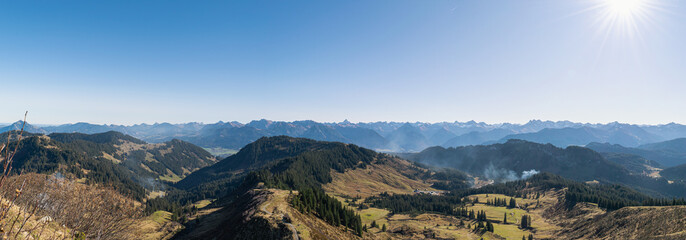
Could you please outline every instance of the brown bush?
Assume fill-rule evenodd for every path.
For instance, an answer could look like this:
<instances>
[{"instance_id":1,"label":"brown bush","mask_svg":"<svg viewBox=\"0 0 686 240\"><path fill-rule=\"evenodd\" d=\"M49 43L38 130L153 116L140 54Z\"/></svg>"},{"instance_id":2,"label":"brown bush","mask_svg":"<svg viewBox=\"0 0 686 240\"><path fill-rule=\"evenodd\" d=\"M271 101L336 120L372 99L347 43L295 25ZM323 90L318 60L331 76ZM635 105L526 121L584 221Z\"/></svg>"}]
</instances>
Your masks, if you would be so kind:
<instances>
[{"instance_id":1,"label":"brown bush","mask_svg":"<svg viewBox=\"0 0 686 240\"><path fill-rule=\"evenodd\" d=\"M61 177L56 174L50 176L39 174L21 174L11 177L12 167L12 161L23 135L24 125L21 130L7 133L7 142L0 144L0 164L2 168L0 175L0 235L2 239L136 239L131 234L133 225L142 212L138 203L107 187L86 185ZM47 229L51 224L59 226L58 229ZM10 148L10 142L17 142ZM26 123L26 113L23 121Z\"/></svg>"}]
</instances>

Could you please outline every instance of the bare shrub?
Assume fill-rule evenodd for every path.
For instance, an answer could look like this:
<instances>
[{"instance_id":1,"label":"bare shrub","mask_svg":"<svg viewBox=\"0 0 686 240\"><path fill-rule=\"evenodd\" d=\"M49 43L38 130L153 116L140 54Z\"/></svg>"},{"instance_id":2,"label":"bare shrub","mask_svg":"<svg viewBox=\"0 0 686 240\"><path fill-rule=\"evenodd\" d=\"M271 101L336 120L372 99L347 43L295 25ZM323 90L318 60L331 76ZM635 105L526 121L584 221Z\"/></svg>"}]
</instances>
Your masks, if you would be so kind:
<instances>
[{"instance_id":1,"label":"bare shrub","mask_svg":"<svg viewBox=\"0 0 686 240\"><path fill-rule=\"evenodd\" d=\"M86 185L61 177L57 174L50 176L34 173L11 176L13 159L20 145L26 122L26 113L21 130L9 132L5 143L0 144L0 164L2 168L0 175L0 239L136 239L136 236L131 236L134 224L142 212L140 204L122 195L108 187Z\"/></svg>"},{"instance_id":2,"label":"bare shrub","mask_svg":"<svg viewBox=\"0 0 686 240\"><path fill-rule=\"evenodd\" d=\"M65 226L71 231L63 237L70 238L84 237L88 239L135 239L130 234L134 228L135 220L139 218L142 211L140 205L128 198L121 195L113 189L99 186L90 186L53 175L49 176L31 173L8 178L8 185L23 185L22 195L13 202L29 211L36 211L37 216L49 216L51 220ZM12 197L12 191L8 189L2 189L3 197L8 198Z\"/></svg>"}]
</instances>

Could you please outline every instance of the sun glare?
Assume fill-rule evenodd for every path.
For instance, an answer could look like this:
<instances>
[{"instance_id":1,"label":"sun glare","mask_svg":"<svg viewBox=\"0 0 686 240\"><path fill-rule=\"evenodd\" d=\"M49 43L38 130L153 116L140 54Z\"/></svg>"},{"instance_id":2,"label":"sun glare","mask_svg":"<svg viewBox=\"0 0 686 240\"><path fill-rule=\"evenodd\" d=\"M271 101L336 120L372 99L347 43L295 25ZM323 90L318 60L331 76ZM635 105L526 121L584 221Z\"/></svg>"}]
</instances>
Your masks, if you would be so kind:
<instances>
[{"instance_id":1,"label":"sun glare","mask_svg":"<svg viewBox=\"0 0 686 240\"><path fill-rule=\"evenodd\" d=\"M644 8L647 0L604 0L606 7L608 8L609 12L619 17L632 17L632 15L643 10L642 8Z\"/></svg>"},{"instance_id":2,"label":"sun glare","mask_svg":"<svg viewBox=\"0 0 686 240\"><path fill-rule=\"evenodd\" d=\"M596 0L596 5L592 8L598 10L598 16L597 23L600 27L599 29L604 35L613 34L619 34L626 37L633 38L639 37L641 29L652 22L654 11L658 9L657 4L657 0Z\"/></svg>"}]
</instances>

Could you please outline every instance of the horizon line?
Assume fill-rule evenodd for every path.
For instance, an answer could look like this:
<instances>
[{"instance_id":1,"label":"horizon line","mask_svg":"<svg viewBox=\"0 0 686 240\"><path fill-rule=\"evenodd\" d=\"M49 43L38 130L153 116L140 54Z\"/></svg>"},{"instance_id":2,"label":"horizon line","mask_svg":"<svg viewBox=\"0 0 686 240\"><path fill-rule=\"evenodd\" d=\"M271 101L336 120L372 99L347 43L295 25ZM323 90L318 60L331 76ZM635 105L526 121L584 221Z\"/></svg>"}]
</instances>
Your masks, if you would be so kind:
<instances>
[{"instance_id":1,"label":"horizon line","mask_svg":"<svg viewBox=\"0 0 686 240\"><path fill-rule=\"evenodd\" d=\"M325 121L318 121L310 119L300 120L294 120L290 121L286 120L274 120L262 118L260 119L255 119L247 122L233 121L227 121L221 120L214 122L193 121L189 122L156 122L152 123L148 122L143 122L131 124L103 123L96 123L81 121L77 122L59 123L31 123L31 121L27 121L27 123L33 126L46 127L68 125L72 125L82 123L105 126L121 126L128 127L140 125L150 125L163 124L180 125L196 123L197 124L207 125L221 123L238 123L244 125L246 125L254 121L260 121L264 120L274 122L284 122L291 123L296 122L311 121L324 124L339 124L347 122L353 124L393 123L406 124L406 123L415 124L432 124L430 125L446 123L450 124L459 123L463 124L472 122L476 124L497 125L503 125L507 124L516 125L525 125L529 123L537 121L542 122L552 122L554 123L567 122L575 124L588 125L606 125L614 123L619 124L624 124L640 126L657 126L675 124L686 125L686 123L681 123L673 121L666 123L634 123L614 121L608 122L579 122L568 120L548 120L534 119L524 122L489 122L472 120L466 121L461 121L457 120L453 121L439 121L435 122L423 121L366 121L352 122L345 119L342 121L337 122ZM16 120L18 121L0 123L0 127L5 127L24 120Z\"/></svg>"}]
</instances>

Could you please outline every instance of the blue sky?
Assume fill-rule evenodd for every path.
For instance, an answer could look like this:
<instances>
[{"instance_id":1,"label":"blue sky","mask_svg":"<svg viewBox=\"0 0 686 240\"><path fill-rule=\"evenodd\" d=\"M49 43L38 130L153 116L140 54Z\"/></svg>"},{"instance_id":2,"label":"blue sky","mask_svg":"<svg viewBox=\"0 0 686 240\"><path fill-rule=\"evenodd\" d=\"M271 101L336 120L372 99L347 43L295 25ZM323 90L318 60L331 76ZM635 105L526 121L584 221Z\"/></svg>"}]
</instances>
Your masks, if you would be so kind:
<instances>
[{"instance_id":1,"label":"blue sky","mask_svg":"<svg viewBox=\"0 0 686 240\"><path fill-rule=\"evenodd\" d=\"M595 8L602 0L563 1L257 1L13 1L0 3L0 94L4 105L0 122L11 122L20 118L25 110L29 110L29 122L46 123L92 122L120 124L233 120L245 122L253 119L337 121L446 121L525 122L530 119L567 120L585 122L686 123L686 2L651 0L646 14L635 16L636 27L630 33L620 24L603 26L604 8Z\"/></svg>"}]
</instances>

